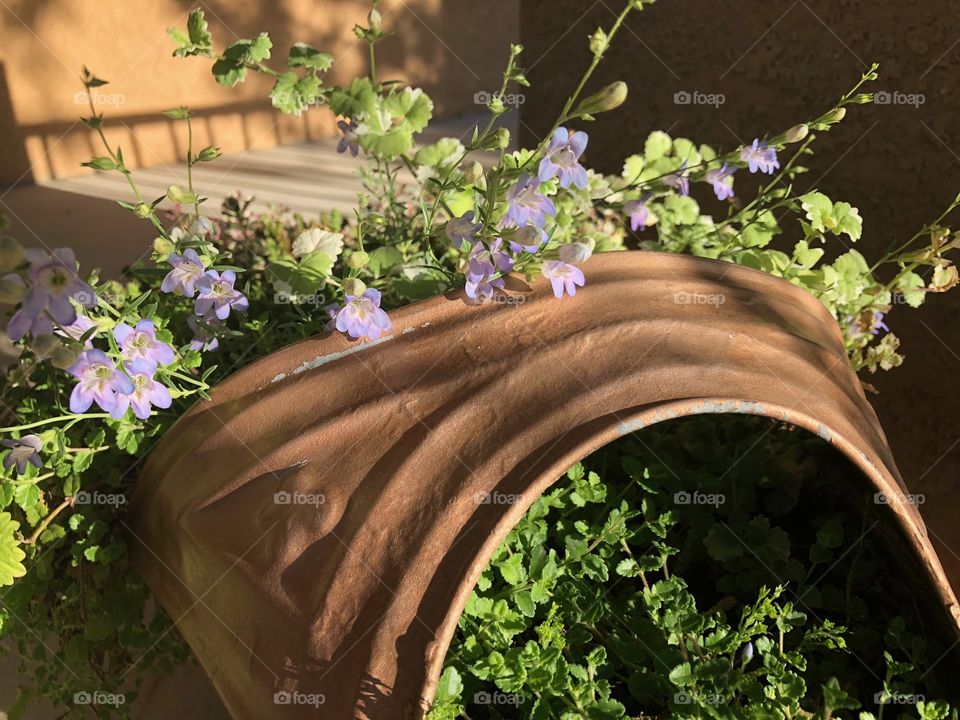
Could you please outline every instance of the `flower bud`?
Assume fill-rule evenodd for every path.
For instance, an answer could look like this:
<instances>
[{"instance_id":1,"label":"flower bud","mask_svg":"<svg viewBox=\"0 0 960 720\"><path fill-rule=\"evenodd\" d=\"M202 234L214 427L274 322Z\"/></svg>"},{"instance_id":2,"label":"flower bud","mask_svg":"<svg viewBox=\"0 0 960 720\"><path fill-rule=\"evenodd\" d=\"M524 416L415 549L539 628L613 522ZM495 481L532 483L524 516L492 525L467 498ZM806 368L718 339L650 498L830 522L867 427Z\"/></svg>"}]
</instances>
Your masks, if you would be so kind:
<instances>
[{"instance_id":1,"label":"flower bud","mask_svg":"<svg viewBox=\"0 0 960 720\"><path fill-rule=\"evenodd\" d=\"M0 303L15 305L21 301L25 294L25 286L23 280L19 275L11 273L0 279Z\"/></svg>"},{"instance_id":2,"label":"flower bud","mask_svg":"<svg viewBox=\"0 0 960 720\"><path fill-rule=\"evenodd\" d=\"M367 17L368 25L371 30L380 31L382 24L382 18L380 13L374 7L369 13Z\"/></svg>"},{"instance_id":3,"label":"flower bud","mask_svg":"<svg viewBox=\"0 0 960 720\"><path fill-rule=\"evenodd\" d=\"M609 85L597 93L583 100L578 107L576 112L581 115L591 115L615 109L624 103L627 97L628 91L626 83L621 81L617 81Z\"/></svg>"},{"instance_id":4,"label":"flower bud","mask_svg":"<svg viewBox=\"0 0 960 720\"><path fill-rule=\"evenodd\" d=\"M65 346L61 346L54 351L50 357L50 361L53 366L64 370L68 369L75 363L79 353L73 348Z\"/></svg>"},{"instance_id":5,"label":"flower bud","mask_svg":"<svg viewBox=\"0 0 960 720\"><path fill-rule=\"evenodd\" d=\"M33 339L30 348L40 358L48 358L59 348L63 346L59 339L52 335L41 335Z\"/></svg>"},{"instance_id":6,"label":"flower bud","mask_svg":"<svg viewBox=\"0 0 960 720\"><path fill-rule=\"evenodd\" d=\"M146 203L140 202L134 207L134 212L137 217L141 219L148 219L152 215L153 211L150 205Z\"/></svg>"},{"instance_id":7,"label":"flower bud","mask_svg":"<svg viewBox=\"0 0 960 720\"><path fill-rule=\"evenodd\" d=\"M560 259L564 262L572 264L582 263L591 257L592 253L592 249L589 244L580 242L573 242L561 246L559 253Z\"/></svg>"},{"instance_id":8,"label":"flower bud","mask_svg":"<svg viewBox=\"0 0 960 720\"><path fill-rule=\"evenodd\" d=\"M153 248L158 260L162 261L166 260L175 249L174 243L168 239L163 237L156 237L153 243Z\"/></svg>"},{"instance_id":9,"label":"flower bud","mask_svg":"<svg viewBox=\"0 0 960 720\"><path fill-rule=\"evenodd\" d=\"M363 251L356 251L351 254L347 260L347 265L353 269L360 269L364 267L368 264L370 258L369 254Z\"/></svg>"},{"instance_id":10,"label":"flower bud","mask_svg":"<svg viewBox=\"0 0 960 720\"><path fill-rule=\"evenodd\" d=\"M589 45L591 52L595 55L600 55L604 53L608 46L609 40L605 32L602 28L598 28L589 38Z\"/></svg>"},{"instance_id":11,"label":"flower bud","mask_svg":"<svg viewBox=\"0 0 960 720\"><path fill-rule=\"evenodd\" d=\"M24 256L24 250L21 244L13 238L5 236L0 238L0 270L11 270L16 268L23 262Z\"/></svg>"},{"instance_id":12,"label":"flower bud","mask_svg":"<svg viewBox=\"0 0 960 720\"><path fill-rule=\"evenodd\" d=\"M345 281L343 288L345 295L355 297L361 296L365 291L367 289L365 284L360 280L356 278L350 278Z\"/></svg>"},{"instance_id":13,"label":"flower bud","mask_svg":"<svg viewBox=\"0 0 960 720\"><path fill-rule=\"evenodd\" d=\"M477 161L473 161L467 165L463 170L463 177L465 181L470 184L476 184L484 175L483 166Z\"/></svg>"},{"instance_id":14,"label":"flower bud","mask_svg":"<svg viewBox=\"0 0 960 720\"><path fill-rule=\"evenodd\" d=\"M209 146L202 149L198 154L196 159L203 162L207 162L212 161L220 157L222 154L221 150L217 147L213 146Z\"/></svg>"},{"instance_id":15,"label":"flower bud","mask_svg":"<svg viewBox=\"0 0 960 720\"><path fill-rule=\"evenodd\" d=\"M837 123L843 120L846 114L846 109L842 107L833 110L824 117L824 121L829 124Z\"/></svg>"},{"instance_id":16,"label":"flower bud","mask_svg":"<svg viewBox=\"0 0 960 720\"><path fill-rule=\"evenodd\" d=\"M809 127L805 124L799 124L789 129L784 136L784 142L788 144L799 142L806 138L809 133Z\"/></svg>"},{"instance_id":17,"label":"flower bud","mask_svg":"<svg viewBox=\"0 0 960 720\"><path fill-rule=\"evenodd\" d=\"M507 148L510 142L510 132L505 128L500 127L496 130L493 136L494 145L492 146L498 149L503 149Z\"/></svg>"}]
</instances>

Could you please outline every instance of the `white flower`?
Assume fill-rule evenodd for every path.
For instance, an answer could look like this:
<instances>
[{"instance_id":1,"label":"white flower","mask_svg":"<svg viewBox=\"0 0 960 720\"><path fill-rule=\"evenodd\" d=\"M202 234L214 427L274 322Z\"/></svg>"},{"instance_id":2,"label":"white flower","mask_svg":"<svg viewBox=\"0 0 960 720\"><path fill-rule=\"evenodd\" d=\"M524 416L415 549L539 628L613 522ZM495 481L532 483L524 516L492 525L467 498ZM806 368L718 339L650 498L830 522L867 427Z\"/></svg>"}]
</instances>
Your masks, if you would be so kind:
<instances>
[{"instance_id":1,"label":"white flower","mask_svg":"<svg viewBox=\"0 0 960 720\"><path fill-rule=\"evenodd\" d=\"M292 246L292 253L296 258L301 258L313 252L321 252L334 260L342 253L344 236L340 233L336 233L316 228L311 228L304 231L297 237Z\"/></svg>"}]
</instances>

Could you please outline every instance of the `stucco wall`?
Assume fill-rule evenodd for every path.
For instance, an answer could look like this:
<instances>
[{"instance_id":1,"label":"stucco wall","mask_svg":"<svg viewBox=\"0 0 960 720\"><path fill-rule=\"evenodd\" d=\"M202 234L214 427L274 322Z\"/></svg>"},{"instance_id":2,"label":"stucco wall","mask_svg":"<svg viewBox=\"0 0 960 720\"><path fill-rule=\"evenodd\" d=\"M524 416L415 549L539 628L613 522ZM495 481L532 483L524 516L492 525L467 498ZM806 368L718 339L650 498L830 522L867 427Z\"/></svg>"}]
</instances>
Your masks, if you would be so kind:
<instances>
[{"instance_id":1,"label":"stucco wall","mask_svg":"<svg viewBox=\"0 0 960 720\"><path fill-rule=\"evenodd\" d=\"M268 79L251 77L233 90L219 87L210 73L209 60L171 58L172 44L165 31L171 25L184 26L190 9L204 6L217 47L268 30L281 63L292 42L305 41L332 54L336 60L330 81L345 81L366 71L366 46L351 32L355 23L363 23L370 4L361 0L146 0L8 0L0 6L0 88L0 185L79 174L80 164L96 149L91 132L77 121L88 109L75 101L83 64L111 83L100 88L110 141L122 144L130 166L148 166L182 159L186 137L181 128L157 115L161 110L188 104L198 118L196 143L220 145L225 152L275 145L330 133L334 127L328 112L314 109L299 120L278 115L265 99L271 85ZM386 29L396 33L382 42L378 63L382 78L404 78L423 86L434 98L440 115L476 110L474 92L499 86L499 73L518 28L519 0L476 3L463 0L383 0L380 6Z\"/></svg>"},{"instance_id":2,"label":"stucco wall","mask_svg":"<svg viewBox=\"0 0 960 720\"><path fill-rule=\"evenodd\" d=\"M827 107L857 80L868 62L881 63L878 90L924 95L923 105L886 104L857 107L837 131L821 138L800 189L817 186L829 195L858 205L865 220L860 249L867 257L878 257L894 239L904 240L939 215L960 190L960 4L946 0L754 0L721 3L704 0L660 0L629 22L598 72L594 87L619 79L629 82L630 97L625 107L590 124L589 165L614 170L656 128L728 149L767 132L782 130ZM955 408L960 392L960 292L931 298L920 312L895 307L887 322L901 337L907 360L903 367L868 379L881 390L873 399L907 482L928 499L921 509L939 537L956 525L937 498L960 491L960 423ZM533 88L525 90L524 123L527 143L546 130L590 59L586 38L599 24L608 27L625 0L524 0L521 12L521 35ZM723 94L725 102L719 105L675 104L675 92ZM960 568L960 544L942 553L944 564Z\"/></svg>"}]
</instances>

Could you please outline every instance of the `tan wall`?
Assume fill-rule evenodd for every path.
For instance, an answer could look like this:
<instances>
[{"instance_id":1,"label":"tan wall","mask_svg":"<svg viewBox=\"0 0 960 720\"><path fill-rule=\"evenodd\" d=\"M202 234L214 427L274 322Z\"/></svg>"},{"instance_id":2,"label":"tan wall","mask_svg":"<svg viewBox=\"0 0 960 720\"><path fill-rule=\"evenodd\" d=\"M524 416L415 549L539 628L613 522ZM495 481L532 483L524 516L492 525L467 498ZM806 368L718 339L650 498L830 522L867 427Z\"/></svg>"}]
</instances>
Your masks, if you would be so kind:
<instances>
[{"instance_id":1,"label":"tan wall","mask_svg":"<svg viewBox=\"0 0 960 720\"><path fill-rule=\"evenodd\" d=\"M281 116L266 101L270 80L251 76L243 85L230 89L219 87L210 73L211 62L202 58L176 59L171 56L173 46L165 31L171 25L183 26L195 0L6 0L0 8L0 144L0 184L74 175L86 171L78 165L98 150L94 135L77 121L88 110L76 101L83 64L111 84L98 89L107 102L102 106L111 143L123 145L126 160L133 167L163 164L183 158L186 137L182 127L157 115L161 110L187 104L198 118L196 144L218 144L226 153L331 134L334 124L326 109L315 109L298 119ZM384 0L380 6L386 29L397 33L382 42L378 62L381 78L404 78L423 86L433 97L440 115L474 111L473 93L497 87L508 44L518 35L519 0L476 2L465 0ZM355 23L363 22L370 4L359 0L204 0L206 13L217 47L268 30L274 43L274 67L280 66L291 44L302 40L330 53L337 59L329 82L342 82L366 71L366 46L351 32Z\"/></svg>"},{"instance_id":2,"label":"tan wall","mask_svg":"<svg viewBox=\"0 0 960 720\"><path fill-rule=\"evenodd\" d=\"M661 129L727 150L764 133L780 131L829 106L861 76L865 63L880 62L880 80L874 89L924 95L923 105L881 104L855 107L838 129L818 140L810 172L797 182L801 192L814 185L830 196L859 206L865 230L858 249L870 258L879 258L893 240L903 241L941 213L960 189L960 3L949 0L751 0L747 2L716 2L712 0L662 0L629 21L587 91L614 80L625 80L631 95L624 107L589 124L588 165L618 172L623 158L639 149L650 130ZM896 306L886 321L903 340L904 366L867 379L881 390L873 400L908 485L927 499L920 509L936 534L947 534L957 521L940 497L960 492L960 416L954 410L960 391L960 292L931 297L919 312ZM585 37L600 25L608 27L626 1L591 3L584 0L522 0L521 34L531 83L522 112L527 144L546 131L590 59ZM725 95L721 107L674 103L678 91ZM959 545L941 554L941 559L960 578ZM950 225L960 227L959 210Z\"/></svg>"}]
</instances>

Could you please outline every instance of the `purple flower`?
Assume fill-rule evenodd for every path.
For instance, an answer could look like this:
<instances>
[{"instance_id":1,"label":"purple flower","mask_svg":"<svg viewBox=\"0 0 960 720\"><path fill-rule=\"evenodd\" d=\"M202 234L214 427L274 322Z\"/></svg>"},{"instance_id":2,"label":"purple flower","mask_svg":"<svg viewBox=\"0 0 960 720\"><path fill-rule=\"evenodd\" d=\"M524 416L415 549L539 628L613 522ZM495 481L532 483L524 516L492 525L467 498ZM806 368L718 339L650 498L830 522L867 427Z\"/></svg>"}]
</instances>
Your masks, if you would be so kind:
<instances>
[{"instance_id":1,"label":"purple flower","mask_svg":"<svg viewBox=\"0 0 960 720\"><path fill-rule=\"evenodd\" d=\"M517 227L532 225L542 229L546 223L546 216L556 216L556 208L553 202L538 191L539 181L527 174L523 174L518 179L516 183L507 193L506 198L508 209L501 222L501 226L505 227L512 224Z\"/></svg>"},{"instance_id":2,"label":"purple flower","mask_svg":"<svg viewBox=\"0 0 960 720\"><path fill-rule=\"evenodd\" d=\"M196 285L200 278L204 276L205 269L199 255L192 248L185 250L183 254L173 253L168 257L168 262L174 267L165 277L160 288L163 292L176 294L191 298L196 294Z\"/></svg>"},{"instance_id":3,"label":"purple flower","mask_svg":"<svg viewBox=\"0 0 960 720\"><path fill-rule=\"evenodd\" d=\"M886 332L890 332L889 327L885 324L884 319L885 313L881 311L872 311L869 315L863 314L859 316L848 315L845 319L847 326L846 334L849 339L855 340L861 337L866 333L876 336L882 330Z\"/></svg>"},{"instance_id":4,"label":"purple flower","mask_svg":"<svg viewBox=\"0 0 960 720\"><path fill-rule=\"evenodd\" d=\"M451 219L446 225L446 234L455 248L459 250L464 242L475 242L477 232L482 228L481 224L473 222L475 216L473 211L468 211L459 218Z\"/></svg>"},{"instance_id":5,"label":"purple flower","mask_svg":"<svg viewBox=\"0 0 960 720\"><path fill-rule=\"evenodd\" d=\"M542 274L551 281L554 294L557 298L562 298L565 290L572 298L576 293L576 286L583 286L585 282L583 271L571 264L558 260L548 260L543 263L541 270Z\"/></svg>"},{"instance_id":6,"label":"purple flower","mask_svg":"<svg viewBox=\"0 0 960 720\"><path fill-rule=\"evenodd\" d=\"M227 270L221 274L214 270L209 270L196 282L199 293L194 310L196 315L203 316L211 312L218 320L225 320L229 315L231 308L239 312L245 312L249 306L247 298L239 291L234 288L236 277L234 272Z\"/></svg>"},{"instance_id":7,"label":"purple flower","mask_svg":"<svg viewBox=\"0 0 960 720\"><path fill-rule=\"evenodd\" d=\"M347 295L345 304L336 312L335 326L338 331L343 332L356 339L377 340L383 333L392 331L392 323L385 311L380 308L381 292L368 287L360 296Z\"/></svg>"},{"instance_id":8,"label":"purple flower","mask_svg":"<svg viewBox=\"0 0 960 720\"><path fill-rule=\"evenodd\" d=\"M115 409L110 414L115 418L122 418L131 406L135 415L138 419L146 419L150 417L153 407L164 409L169 408L173 402L168 389L152 377L157 366L147 359L138 359L126 364L126 369L132 381L133 388L129 393L118 396Z\"/></svg>"},{"instance_id":9,"label":"purple flower","mask_svg":"<svg viewBox=\"0 0 960 720\"><path fill-rule=\"evenodd\" d=\"M143 319L134 328L122 322L114 328L114 337L121 349L121 355L125 364L138 360L145 360L155 368L159 365L168 365L174 361L175 355L173 348L169 345L157 339L153 320Z\"/></svg>"},{"instance_id":10,"label":"purple flower","mask_svg":"<svg viewBox=\"0 0 960 720\"><path fill-rule=\"evenodd\" d=\"M769 174L773 174L775 170L780 167L775 149L760 141L759 139L755 139L751 146L744 147L741 151L740 157L742 161L748 163L750 173L763 172Z\"/></svg>"},{"instance_id":11,"label":"purple flower","mask_svg":"<svg viewBox=\"0 0 960 720\"><path fill-rule=\"evenodd\" d=\"M72 250L65 248L53 250L53 255L34 249L26 250L31 266L28 273L30 284L20 309L12 318L8 326L8 335L13 342L19 341L27 332L34 334L50 334L54 325L44 316L48 315L57 324L63 326L72 324L76 318L76 311L71 300L86 308L96 306L96 299L93 289L86 283L80 280L77 274L78 263Z\"/></svg>"},{"instance_id":12,"label":"purple flower","mask_svg":"<svg viewBox=\"0 0 960 720\"><path fill-rule=\"evenodd\" d=\"M190 316L187 320L187 324L195 335L189 344L190 349L201 352L218 350L219 342L216 331L221 322L215 316L208 314L201 318L196 316Z\"/></svg>"},{"instance_id":13,"label":"purple flower","mask_svg":"<svg viewBox=\"0 0 960 720\"><path fill-rule=\"evenodd\" d=\"M585 149L589 138L586 133L582 131L574 132L571 136L567 128L556 128L545 155L539 166L538 175L540 181L544 182L554 177L559 177L560 187L567 188L572 184L581 189L586 189L588 182L586 170L580 165L579 160Z\"/></svg>"},{"instance_id":14,"label":"purple flower","mask_svg":"<svg viewBox=\"0 0 960 720\"><path fill-rule=\"evenodd\" d=\"M92 328L97 327L97 323L85 315L78 314L75 321L71 324L55 330L55 334L78 341ZM85 341L85 347L89 348L93 347L92 338L97 334L94 331Z\"/></svg>"},{"instance_id":15,"label":"purple flower","mask_svg":"<svg viewBox=\"0 0 960 720\"><path fill-rule=\"evenodd\" d=\"M705 175L705 180L711 183L717 199L721 201L734 196L732 182L725 181L732 176L736 169L725 162L720 169L709 170Z\"/></svg>"},{"instance_id":16,"label":"purple flower","mask_svg":"<svg viewBox=\"0 0 960 720\"><path fill-rule=\"evenodd\" d=\"M339 120L337 124L342 134L337 147L337 153L344 153L348 148L354 157L358 156L359 148L358 137L356 133L357 126L351 121L347 121Z\"/></svg>"},{"instance_id":17,"label":"purple flower","mask_svg":"<svg viewBox=\"0 0 960 720\"><path fill-rule=\"evenodd\" d=\"M498 272L509 272L513 267L513 260L501 248L503 240L498 238L490 244L489 249L481 244L476 245L471 252L466 273L465 293L470 299L485 298L492 298L495 289L503 288L504 284L503 278L496 276Z\"/></svg>"},{"instance_id":18,"label":"purple flower","mask_svg":"<svg viewBox=\"0 0 960 720\"><path fill-rule=\"evenodd\" d=\"M72 413L85 413L95 401L100 408L109 413L113 413L116 409L119 396L129 394L134 388L132 381L114 365L113 361L102 350L90 349L81 353L77 360L67 371L79 381L72 391L69 404Z\"/></svg>"},{"instance_id":19,"label":"purple flower","mask_svg":"<svg viewBox=\"0 0 960 720\"><path fill-rule=\"evenodd\" d=\"M22 308L14 313L9 322L7 328L7 334L11 341L16 342L29 333L35 337L52 333L55 328L52 320L48 317L44 315L36 317L32 317Z\"/></svg>"},{"instance_id":20,"label":"purple flower","mask_svg":"<svg viewBox=\"0 0 960 720\"><path fill-rule=\"evenodd\" d=\"M662 182L667 186L676 189L681 196L689 196L689 180L687 176L687 163L685 160L675 173L669 174L663 177Z\"/></svg>"},{"instance_id":21,"label":"purple flower","mask_svg":"<svg viewBox=\"0 0 960 720\"><path fill-rule=\"evenodd\" d=\"M631 201L624 204L624 211L630 219L631 230L635 232L642 227L647 227L656 223L656 218L651 214L647 205L652 196L651 194L647 194L640 199Z\"/></svg>"},{"instance_id":22,"label":"purple flower","mask_svg":"<svg viewBox=\"0 0 960 720\"><path fill-rule=\"evenodd\" d=\"M40 454L44 442L36 435L30 434L17 439L9 439L0 441L0 445L11 449L2 462L4 470L9 470L15 465L17 474L21 475L25 474L28 463L38 468L42 467L43 463Z\"/></svg>"},{"instance_id":23,"label":"purple flower","mask_svg":"<svg viewBox=\"0 0 960 720\"><path fill-rule=\"evenodd\" d=\"M889 328L883 321L885 313L878 311L874 311L872 317L872 323L871 334L877 335L881 329L886 332L890 332Z\"/></svg>"}]
</instances>

